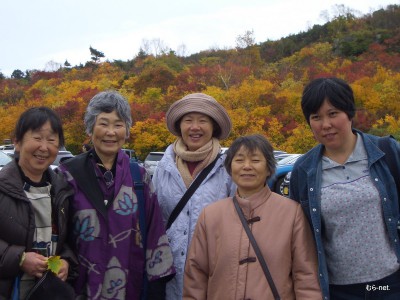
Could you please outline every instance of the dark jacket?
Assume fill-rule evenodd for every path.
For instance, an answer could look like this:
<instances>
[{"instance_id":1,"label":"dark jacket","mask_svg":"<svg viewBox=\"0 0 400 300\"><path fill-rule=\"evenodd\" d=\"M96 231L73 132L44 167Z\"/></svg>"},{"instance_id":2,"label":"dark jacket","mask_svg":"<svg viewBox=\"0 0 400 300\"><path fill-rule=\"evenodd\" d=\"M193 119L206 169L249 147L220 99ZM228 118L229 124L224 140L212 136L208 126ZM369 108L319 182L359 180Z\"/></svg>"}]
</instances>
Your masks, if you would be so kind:
<instances>
[{"instance_id":1,"label":"dark jacket","mask_svg":"<svg viewBox=\"0 0 400 300\"><path fill-rule=\"evenodd\" d=\"M23 189L24 182L21 177L16 161L14 160L5 166L0 172L0 300L10 298L14 279L20 272L19 262L24 251L30 251L32 247L35 224L35 218L32 206ZM56 254L67 260L70 265L68 279L75 277L78 263L76 257L66 243L67 233L68 210L69 202L68 198L73 195L73 191L60 175L57 174L49 168L50 179L52 186L51 190L52 206L59 232L59 239L57 245Z\"/></svg>"}]
</instances>

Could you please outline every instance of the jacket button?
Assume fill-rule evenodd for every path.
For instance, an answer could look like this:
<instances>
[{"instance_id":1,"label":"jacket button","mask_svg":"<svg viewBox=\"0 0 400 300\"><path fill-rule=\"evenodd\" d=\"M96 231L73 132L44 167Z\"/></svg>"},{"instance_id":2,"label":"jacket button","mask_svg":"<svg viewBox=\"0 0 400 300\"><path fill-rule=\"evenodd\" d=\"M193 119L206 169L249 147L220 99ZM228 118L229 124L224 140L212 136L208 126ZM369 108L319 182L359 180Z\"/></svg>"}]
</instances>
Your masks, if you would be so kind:
<instances>
[{"instance_id":1,"label":"jacket button","mask_svg":"<svg viewBox=\"0 0 400 300\"><path fill-rule=\"evenodd\" d=\"M317 211L316 208L313 208L313 212L316 212Z\"/></svg>"},{"instance_id":2,"label":"jacket button","mask_svg":"<svg viewBox=\"0 0 400 300\"><path fill-rule=\"evenodd\" d=\"M181 254L183 257L185 253L182 251Z\"/></svg>"}]
</instances>

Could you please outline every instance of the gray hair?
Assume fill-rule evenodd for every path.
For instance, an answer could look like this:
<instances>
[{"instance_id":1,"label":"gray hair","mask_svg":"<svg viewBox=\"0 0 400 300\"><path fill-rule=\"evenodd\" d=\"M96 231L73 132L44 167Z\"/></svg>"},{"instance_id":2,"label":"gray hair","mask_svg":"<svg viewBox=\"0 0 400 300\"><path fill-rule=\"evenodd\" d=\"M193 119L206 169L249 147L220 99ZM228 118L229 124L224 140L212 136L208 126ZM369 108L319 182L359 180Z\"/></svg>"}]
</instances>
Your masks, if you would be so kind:
<instances>
[{"instance_id":1,"label":"gray hair","mask_svg":"<svg viewBox=\"0 0 400 300\"><path fill-rule=\"evenodd\" d=\"M121 119L125 122L126 128L126 138L128 138L130 131L129 131L132 124L131 111L129 104L125 98L122 95L115 91L104 91L95 95L90 101L86 109L84 118L84 122L86 129L86 133L89 135L93 133L94 124L95 124L97 116L102 113L110 113L115 111Z\"/></svg>"}]
</instances>

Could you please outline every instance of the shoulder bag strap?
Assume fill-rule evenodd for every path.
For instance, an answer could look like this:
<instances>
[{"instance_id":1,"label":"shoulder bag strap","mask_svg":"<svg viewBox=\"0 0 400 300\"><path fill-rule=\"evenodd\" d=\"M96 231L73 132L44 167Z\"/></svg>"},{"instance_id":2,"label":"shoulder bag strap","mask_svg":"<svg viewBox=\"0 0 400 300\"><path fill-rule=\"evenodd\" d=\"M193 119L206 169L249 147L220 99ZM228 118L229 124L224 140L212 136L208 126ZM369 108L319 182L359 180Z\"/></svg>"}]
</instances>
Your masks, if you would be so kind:
<instances>
[{"instance_id":1,"label":"shoulder bag strap","mask_svg":"<svg viewBox=\"0 0 400 300\"><path fill-rule=\"evenodd\" d=\"M19 300L20 298L20 286L21 274L17 275L14 281L12 293L11 300Z\"/></svg>"},{"instance_id":2,"label":"shoulder bag strap","mask_svg":"<svg viewBox=\"0 0 400 300\"><path fill-rule=\"evenodd\" d=\"M131 176L133 181L134 187L138 202L139 218L139 224L143 247L144 253L144 258L146 262L147 238L147 233L146 214L145 205L144 188L144 184L142 180L142 176L140 170L139 165L136 161L130 160L130 168ZM145 263L143 275L143 281L141 295L141 300L147 299L147 294L149 282L147 276L146 263Z\"/></svg>"},{"instance_id":3,"label":"shoulder bag strap","mask_svg":"<svg viewBox=\"0 0 400 300\"><path fill-rule=\"evenodd\" d=\"M166 229L169 229L183 209L192 195L214 166L219 158L221 154L218 154L214 161L205 168L202 171L196 178L192 183L174 209L171 214L168 220L167 224Z\"/></svg>"},{"instance_id":4,"label":"shoulder bag strap","mask_svg":"<svg viewBox=\"0 0 400 300\"><path fill-rule=\"evenodd\" d=\"M130 168L132 179L134 184L134 188L137 198L138 202L139 216L139 224L142 237L142 241L144 249L146 249L147 233L146 227L145 205L144 188L144 184L142 180L140 171L138 163L136 162L131 161L130 164Z\"/></svg>"},{"instance_id":5,"label":"shoulder bag strap","mask_svg":"<svg viewBox=\"0 0 400 300\"><path fill-rule=\"evenodd\" d=\"M233 198L233 202L235 206L237 212L244 228L248 236L256 255L261 266L264 272L266 278L273 294L275 300L280 300L280 297L271 275L268 268L265 260L252 233L248 225L242 210L241 209L235 196Z\"/></svg>"}]
</instances>

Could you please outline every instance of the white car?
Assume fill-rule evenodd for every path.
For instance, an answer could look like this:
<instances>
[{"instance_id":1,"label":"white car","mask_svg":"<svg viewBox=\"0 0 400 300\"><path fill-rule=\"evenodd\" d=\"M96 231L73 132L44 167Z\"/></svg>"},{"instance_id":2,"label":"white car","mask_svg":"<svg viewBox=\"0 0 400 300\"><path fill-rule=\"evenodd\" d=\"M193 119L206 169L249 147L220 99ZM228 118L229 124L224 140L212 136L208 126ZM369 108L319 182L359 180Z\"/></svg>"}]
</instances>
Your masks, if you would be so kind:
<instances>
[{"instance_id":1,"label":"white car","mask_svg":"<svg viewBox=\"0 0 400 300\"><path fill-rule=\"evenodd\" d=\"M12 159L9 155L6 154L2 151L0 151L0 170L3 169L1 168L13 160Z\"/></svg>"},{"instance_id":2,"label":"white car","mask_svg":"<svg viewBox=\"0 0 400 300\"><path fill-rule=\"evenodd\" d=\"M160 161L164 154L164 152L150 152L147 156L144 161L144 166L151 177L152 177L157 166L159 161Z\"/></svg>"},{"instance_id":3,"label":"white car","mask_svg":"<svg viewBox=\"0 0 400 300\"><path fill-rule=\"evenodd\" d=\"M15 156L14 155L14 144L9 144L5 145L2 145L0 146L0 150L3 151L3 152L11 157Z\"/></svg>"}]
</instances>

